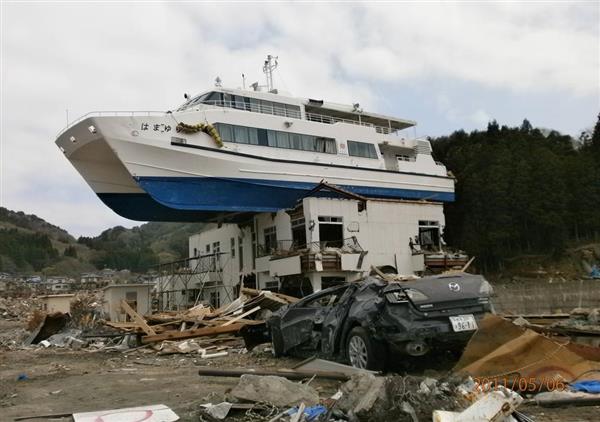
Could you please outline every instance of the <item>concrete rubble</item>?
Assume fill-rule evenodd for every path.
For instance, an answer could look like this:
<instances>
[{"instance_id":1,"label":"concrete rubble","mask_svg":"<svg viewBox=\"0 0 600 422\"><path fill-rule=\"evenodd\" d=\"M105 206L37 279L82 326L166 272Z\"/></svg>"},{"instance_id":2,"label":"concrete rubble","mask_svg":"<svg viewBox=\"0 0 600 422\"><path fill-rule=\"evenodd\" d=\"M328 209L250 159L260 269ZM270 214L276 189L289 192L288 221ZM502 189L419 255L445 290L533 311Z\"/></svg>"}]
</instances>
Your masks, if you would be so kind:
<instances>
[{"instance_id":1,"label":"concrete rubble","mask_svg":"<svg viewBox=\"0 0 600 422\"><path fill-rule=\"evenodd\" d=\"M255 402L266 402L278 407L290 407L299 405L304 402L307 406L319 404L319 396L316 390L308 385L293 382L281 377L271 376L260 376L247 374L240 377L240 380L236 387L229 394L237 400Z\"/></svg>"}]
</instances>

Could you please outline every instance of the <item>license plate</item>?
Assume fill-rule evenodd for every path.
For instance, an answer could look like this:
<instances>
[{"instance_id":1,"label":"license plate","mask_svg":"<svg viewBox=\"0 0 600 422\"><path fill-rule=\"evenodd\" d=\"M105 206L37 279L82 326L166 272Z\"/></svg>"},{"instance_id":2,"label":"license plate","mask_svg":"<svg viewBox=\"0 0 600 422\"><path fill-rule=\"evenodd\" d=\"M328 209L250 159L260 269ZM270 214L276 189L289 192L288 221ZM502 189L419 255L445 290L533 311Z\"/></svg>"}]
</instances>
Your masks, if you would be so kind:
<instances>
[{"instance_id":1,"label":"license plate","mask_svg":"<svg viewBox=\"0 0 600 422\"><path fill-rule=\"evenodd\" d=\"M450 321L455 332L468 331L476 330L478 327L475 319L472 314L467 314L469 315L465 315L451 316L449 317Z\"/></svg>"}]
</instances>

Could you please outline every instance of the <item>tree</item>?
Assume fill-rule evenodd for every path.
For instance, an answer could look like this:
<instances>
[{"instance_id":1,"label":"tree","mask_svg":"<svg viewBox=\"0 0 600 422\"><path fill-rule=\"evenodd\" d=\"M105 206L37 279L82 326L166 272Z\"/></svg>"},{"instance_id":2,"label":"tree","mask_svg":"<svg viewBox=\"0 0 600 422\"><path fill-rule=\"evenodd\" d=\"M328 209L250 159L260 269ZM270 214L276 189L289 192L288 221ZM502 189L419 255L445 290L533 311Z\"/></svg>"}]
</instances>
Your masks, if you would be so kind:
<instances>
[{"instance_id":1,"label":"tree","mask_svg":"<svg viewBox=\"0 0 600 422\"><path fill-rule=\"evenodd\" d=\"M72 245L69 245L64 251L63 255L67 257L71 257L76 258L78 257L77 253L77 249Z\"/></svg>"}]
</instances>

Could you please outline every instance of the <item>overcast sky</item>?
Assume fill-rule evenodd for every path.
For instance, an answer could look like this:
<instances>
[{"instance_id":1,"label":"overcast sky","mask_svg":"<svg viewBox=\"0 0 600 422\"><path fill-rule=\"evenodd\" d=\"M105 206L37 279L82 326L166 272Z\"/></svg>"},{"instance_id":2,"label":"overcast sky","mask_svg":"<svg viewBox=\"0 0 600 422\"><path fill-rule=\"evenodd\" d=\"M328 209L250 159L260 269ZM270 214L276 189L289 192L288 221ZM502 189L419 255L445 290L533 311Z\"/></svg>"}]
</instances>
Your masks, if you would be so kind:
<instances>
[{"instance_id":1,"label":"overcast sky","mask_svg":"<svg viewBox=\"0 0 600 422\"><path fill-rule=\"evenodd\" d=\"M196 93L209 89L218 74L226 87L241 87L241 72L246 74L248 83L264 81L261 66L267 53L280 56L274 85L297 96L319 98L339 102L359 102L363 108L418 121L417 136L447 134L462 128L469 130L485 128L490 119L516 126L526 117L536 126L551 128L576 136L581 130L592 126L600 109L600 2L472 3L355 3L351 4L227 3L2 3L1 7L1 144L0 205L35 214L78 235L95 235L117 223L129 227L139 224L120 217L103 205L54 144L54 137L66 124L66 109L71 119L94 110L168 110L183 102L183 92Z\"/></svg>"}]
</instances>

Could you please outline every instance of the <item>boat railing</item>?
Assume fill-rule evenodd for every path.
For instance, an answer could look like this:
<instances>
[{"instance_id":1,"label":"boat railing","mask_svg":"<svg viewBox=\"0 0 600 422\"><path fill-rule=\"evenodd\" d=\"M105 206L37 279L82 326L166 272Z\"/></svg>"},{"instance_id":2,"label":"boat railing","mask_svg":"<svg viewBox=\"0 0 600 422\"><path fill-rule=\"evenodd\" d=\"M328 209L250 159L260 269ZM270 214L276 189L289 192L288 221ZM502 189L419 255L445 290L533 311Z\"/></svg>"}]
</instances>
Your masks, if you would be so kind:
<instances>
[{"instance_id":1,"label":"boat railing","mask_svg":"<svg viewBox=\"0 0 600 422\"><path fill-rule=\"evenodd\" d=\"M306 119L312 121L328 124L341 123L345 123L363 126L370 127L374 128L377 133L384 134L391 134L396 132L398 130L388 127L374 125L370 123L357 120L345 119L331 116L312 113L306 113Z\"/></svg>"},{"instance_id":2,"label":"boat railing","mask_svg":"<svg viewBox=\"0 0 600 422\"><path fill-rule=\"evenodd\" d=\"M164 111L93 111L85 114L79 117L73 121L68 122L67 126L62 129L56 136L57 138L63 134L66 130L89 117L103 117L101 116L123 117L132 116L130 117L142 116L146 117L153 116L161 116L167 113Z\"/></svg>"},{"instance_id":3,"label":"boat railing","mask_svg":"<svg viewBox=\"0 0 600 422\"><path fill-rule=\"evenodd\" d=\"M301 119L301 114L299 110L295 109L291 109L270 104L250 103L241 101L207 100L195 105L206 105L210 106L236 109L264 114L267 114L298 119ZM378 134L391 134L396 132L396 129L388 127L374 125L370 123L357 120L345 119L326 115L311 113L306 113L306 120L327 124L344 123L357 125L374 128ZM186 109L190 108L189 105Z\"/></svg>"},{"instance_id":4,"label":"boat railing","mask_svg":"<svg viewBox=\"0 0 600 422\"><path fill-rule=\"evenodd\" d=\"M259 113L263 114L267 114L298 119L301 119L301 115L299 109L290 109L270 104L265 104L249 103L241 101L208 100L205 100L200 103L177 110L179 111L183 111L196 106L205 105L222 108L229 108ZM296 106L294 107L298 108L300 107Z\"/></svg>"}]
</instances>

